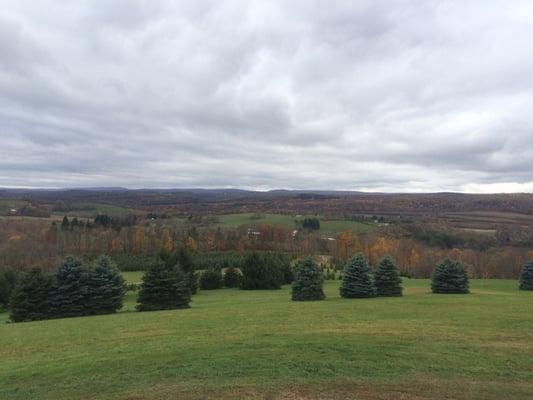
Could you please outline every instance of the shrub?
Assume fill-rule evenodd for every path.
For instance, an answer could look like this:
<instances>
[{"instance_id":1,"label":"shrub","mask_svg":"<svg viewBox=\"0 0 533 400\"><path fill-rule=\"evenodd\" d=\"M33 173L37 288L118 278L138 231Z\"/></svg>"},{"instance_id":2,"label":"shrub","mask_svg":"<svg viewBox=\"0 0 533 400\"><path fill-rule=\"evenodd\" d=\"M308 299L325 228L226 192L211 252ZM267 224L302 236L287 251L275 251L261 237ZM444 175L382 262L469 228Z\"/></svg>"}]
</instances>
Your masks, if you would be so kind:
<instances>
[{"instance_id":1,"label":"shrub","mask_svg":"<svg viewBox=\"0 0 533 400\"><path fill-rule=\"evenodd\" d=\"M199 288L199 275L195 272L192 272L185 274L185 278L188 283L188 284L191 294L196 294Z\"/></svg>"},{"instance_id":2,"label":"shrub","mask_svg":"<svg viewBox=\"0 0 533 400\"><path fill-rule=\"evenodd\" d=\"M152 264L155 257L153 253L149 254L145 254L139 255L131 253L114 253L110 255L111 259L115 262L117 266L120 271L144 271Z\"/></svg>"},{"instance_id":3,"label":"shrub","mask_svg":"<svg viewBox=\"0 0 533 400\"><path fill-rule=\"evenodd\" d=\"M387 256L380 261L377 271L374 276L374 280L377 296L402 296L402 291L401 282L402 282L399 271L391 257Z\"/></svg>"},{"instance_id":4,"label":"shrub","mask_svg":"<svg viewBox=\"0 0 533 400\"><path fill-rule=\"evenodd\" d=\"M191 257L193 263L194 269L199 270L205 270L211 268L220 268L220 269L231 266L238 268L241 268L243 260L243 256L235 252L228 251L226 252L212 252L198 253Z\"/></svg>"},{"instance_id":5,"label":"shrub","mask_svg":"<svg viewBox=\"0 0 533 400\"><path fill-rule=\"evenodd\" d=\"M221 270L212 268L203 272L200 277L200 289L205 290L210 290L219 289L223 287L223 280Z\"/></svg>"},{"instance_id":6,"label":"shrub","mask_svg":"<svg viewBox=\"0 0 533 400\"><path fill-rule=\"evenodd\" d=\"M324 276L325 280L335 280L336 278L335 270L330 270L332 269L327 268L324 273Z\"/></svg>"},{"instance_id":7,"label":"shrub","mask_svg":"<svg viewBox=\"0 0 533 400\"><path fill-rule=\"evenodd\" d=\"M129 283L125 285L126 291L131 291L136 292L141 289L141 284L139 283Z\"/></svg>"},{"instance_id":8,"label":"shrub","mask_svg":"<svg viewBox=\"0 0 533 400\"><path fill-rule=\"evenodd\" d=\"M192 258L187 250L181 247L177 252L177 258L178 264L182 271L186 274L186 278L188 282L191 294L196 294L199 288L198 277L194 272L194 266Z\"/></svg>"},{"instance_id":9,"label":"shrub","mask_svg":"<svg viewBox=\"0 0 533 400\"><path fill-rule=\"evenodd\" d=\"M104 314L113 313L122 308L123 304L123 299L126 289L124 280L116 266L108 256L101 256L96 261L93 266L88 272L88 287L87 300L85 304L85 314Z\"/></svg>"},{"instance_id":10,"label":"shrub","mask_svg":"<svg viewBox=\"0 0 533 400\"><path fill-rule=\"evenodd\" d=\"M175 309L188 308L191 299L191 295L188 282L183 272L178 267L167 267L162 260L156 260L149 268L144 275L143 279L137 300L138 304L136 308L140 311L145 311Z\"/></svg>"},{"instance_id":11,"label":"shrub","mask_svg":"<svg viewBox=\"0 0 533 400\"><path fill-rule=\"evenodd\" d=\"M294 282L292 284L292 301L303 301L322 300L326 297L323 291L323 283L324 281L322 272L314 261L309 256L303 260L298 262L296 266L296 273Z\"/></svg>"},{"instance_id":12,"label":"shrub","mask_svg":"<svg viewBox=\"0 0 533 400\"><path fill-rule=\"evenodd\" d=\"M524 265L521 272L519 280L520 285L519 286L520 290L533 290L533 261L530 261Z\"/></svg>"},{"instance_id":13,"label":"shrub","mask_svg":"<svg viewBox=\"0 0 533 400\"><path fill-rule=\"evenodd\" d=\"M287 254L279 253L272 253L266 256L273 257L274 261L278 266L281 270L283 277L283 284L291 284L294 280L295 276L294 275L294 271L289 257Z\"/></svg>"},{"instance_id":14,"label":"shrub","mask_svg":"<svg viewBox=\"0 0 533 400\"><path fill-rule=\"evenodd\" d=\"M50 318L50 311L51 307L50 302L54 287L52 275L44 273L37 267L31 270L31 271L24 273L14 290L11 297L10 308L10 318L13 322L17 322L39 320Z\"/></svg>"},{"instance_id":15,"label":"shrub","mask_svg":"<svg viewBox=\"0 0 533 400\"><path fill-rule=\"evenodd\" d=\"M346 264L343 273L343 277L340 289L341 296L345 298L364 298L373 297L376 295L375 290L367 261L363 254L359 253L350 259Z\"/></svg>"},{"instance_id":16,"label":"shrub","mask_svg":"<svg viewBox=\"0 0 533 400\"><path fill-rule=\"evenodd\" d=\"M253 252L249 254L245 259L241 268L243 279L241 285L241 289L249 290L262 289L279 289L283 283L284 279L283 272L276 257L266 253L261 254Z\"/></svg>"},{"instance_id":17,"label":"shrub","mask_svg":"<svg viewBox=\"0 0 533 400\"><path fill-rule=\"evenodd\" d=\"M183 248L181 248L177 250L177 259L179 267L181 268L184 273L190 273L194 272L194 266L192 258L187 250Z\"/></svg>"},{"instance_id":18,"label":"shrub","mask_svg":"<svg viewBox=\"0 0 533 400\"><path fill-rule=\"evenodd\" d=\"M229 288L238 287L240 286L242 279L242 275L240 271L236 268L232 267L230 267L225 270L223 281L224 279L224 286Z\"/></svg>"},{"instance_id":19,"label":"shrub","mask_svg":"<svg viewBox=\"0 0 533 400\"><path fill-rule=\"evenodd\" d=\"M11 295L17 283L22 277L22 273L14 269L8 269L0 272L0 310L7 308L8 306Z\"/></svg>"},{"instance_id":20,"label":"shrub","mask_svg":"<svg viewBox=\"0 0 533 400\"><path fill-rule=\"evenodd\" d=\"M468 277L464 268L460 262L449 260L451 259L446 259L436 267L432 274L432 281L431 286L433 293L459 293L457 294L469 293L469 284Z\"/></svg>"}]
</instances>

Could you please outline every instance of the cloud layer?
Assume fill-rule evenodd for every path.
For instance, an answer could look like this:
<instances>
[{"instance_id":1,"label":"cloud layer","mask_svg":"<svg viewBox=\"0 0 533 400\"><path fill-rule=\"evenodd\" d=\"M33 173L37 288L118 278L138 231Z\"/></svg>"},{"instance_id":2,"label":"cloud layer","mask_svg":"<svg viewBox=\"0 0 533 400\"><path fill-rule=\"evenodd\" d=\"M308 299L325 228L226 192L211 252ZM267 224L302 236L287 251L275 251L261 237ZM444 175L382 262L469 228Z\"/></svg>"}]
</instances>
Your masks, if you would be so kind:
<instances>
[{"instance_id":1,"label":"cloud layer","mask_svg":"<svg viewBox=\"0 0 533 400\"><path fill-rule=\"evenodd\" d=\"M0 186L63 187L96 186L157 187L207 187L348 189L380 191L533 191L533 7L529 1L492 2L318 1L179 1L92 0L71 2L17 0L0 2Z\"/></svg>"}]
</instances>

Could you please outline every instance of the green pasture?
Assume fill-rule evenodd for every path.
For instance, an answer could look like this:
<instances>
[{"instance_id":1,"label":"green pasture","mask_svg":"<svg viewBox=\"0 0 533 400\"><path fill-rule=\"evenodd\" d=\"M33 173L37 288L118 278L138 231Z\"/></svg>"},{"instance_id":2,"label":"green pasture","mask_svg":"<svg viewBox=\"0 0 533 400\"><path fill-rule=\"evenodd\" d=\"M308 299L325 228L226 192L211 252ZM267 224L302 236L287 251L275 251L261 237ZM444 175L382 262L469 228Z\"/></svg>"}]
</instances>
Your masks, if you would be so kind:
<instances>
[{"instance_id":1,"label":"green pasture","mask_svg":"<svg viewBox=\"0 0 533 400\"><path fill-rule=\"evenodd\" d=\"M138 313L133 311L135 302L133 294L128 294L124 312L113 315L0 325L0 399L7 399L247 399L525 399L533 399L533 292L517 291L516 281L494 280L473 280L471 295L436 295L429 293L429 280L406 280L403 298L343 299L338 296L339 281L326 281L327 300L318 302L290 302L290 287L269 291L243 291L228 289L201 292L193 297L192 308L185 310ZM139 281L140 273L126 273L127 281ZM1 321L7 320L6 314L0 314Z\"/></svg>"},{"instance_id":2,"label":"green pasture","mask_svg":"<svg viewBox=\"0 0 533 400\"><path fill-rule=\"evenodd\" d=\"M276 225L294 229L296 228L295 220L302 220L306 216L295 216L291 215L262 213L258 214L250 213L240 213L238 214L226 214L217 216L219 222L215 225L228 229L235 228L242 225L253 226L264 224ZM333 235L345 231L352 231L355 233L365 233L373 230L377 227L372 223L365 223L356 221L344 220L329 220L319 216L320 222L320 233Z\"/></svg>"}]
</instances>

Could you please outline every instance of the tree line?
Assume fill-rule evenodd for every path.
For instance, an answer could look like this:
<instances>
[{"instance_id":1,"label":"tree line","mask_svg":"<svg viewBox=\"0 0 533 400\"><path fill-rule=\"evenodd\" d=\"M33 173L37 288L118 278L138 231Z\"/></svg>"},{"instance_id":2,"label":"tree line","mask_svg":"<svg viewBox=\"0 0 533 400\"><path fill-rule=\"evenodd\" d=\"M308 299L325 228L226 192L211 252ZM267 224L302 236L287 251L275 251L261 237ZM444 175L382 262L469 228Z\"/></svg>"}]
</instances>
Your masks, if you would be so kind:
<instances>
[{"instance_id":1,"label":"tree line","mask_svg":"<svg viewBox=\"0 0 533 400\"><path fill-rule=\"evenodd\" d=\"M119 263L122 270L129 263L132 269L139 269L134 264L138 258L149 258L162 247L170 251L183 246L198 259L209 253L231 253L239 255L252 251L271 251L288 253L291 258L301 258L308 254L322 254L331 256L335 264L342 265L355 253L363 252L373 266L385 255L392 255L403 274L413 277L430 277L433 265L445 257L461 260L471 277L516 278L524 262L533 257L533 250L526 247L507 246L503 247L486 247L484 241L479 241L471 248L468 234L462 242L454 236L436 234L432 229L416 230L400 229L396 226L384 227L373 232L358 234L352 231L345 231L327 238L313 230L306 230L301 234L293 235L293 228L263 224L258 224L254 229L260 235L250 235L246 227L231 229L196 228L186 224L182 226L171 226L163 219L148 220L140 218L132 225L127 223L119 229L115 229L102 219L102 224L88 226L73 218L62 229L60 220L52 227L49 221L37 219L12 219L6 218L0 226L0 267L28 268L37 264L45 270L52 270L68 253L80 256L95 257L101 254L108 254ZM211 260L206 260L206 269Z\"/></svg>"},{"instance_id":2,"label":"tree line","mask_svg":"<svg viewBox=\"0 0 533 400\"><path fill-rule=\"evenodd\" d=\"M310 256L300 259L293 268L286 256L274 253L251 253L246 256L241 268L229 267L224 271L220 268L210 268L199 274L194 272L190 257L185 250L170 251L162 250L144 273L137 297L137 311L150 311L189 308L192 296L198 290L198 284L203 291L227 287L238 287L243 290L278 289L284 284L292 283L291 299L295 301L324 300L325 296L323 289L324 275L322 270ZM126 287L121 274L109 257L101 256L91 265L86 266L74 257L68 256L54 273L47 273L38 268L34 268L18 277L4 274L0 276L0 300L7 301L2 286L13 284L8 297L8 303L11 321L16 322L114 313L122 308ZM382 259L375 271L371 270L364 254L358 253L347 261L344 267L339 292L342 298L367 298L379 296L402 296L403 291L400 271L392 258L387 256ZM431 290L435 293L448 294L452 293L469 294L469 279L464 266L458 261L446 259L435 267L431 277ZM519 290L533 290L533 260L523 266L519 280Z\"/></svg>"}]
</instances>

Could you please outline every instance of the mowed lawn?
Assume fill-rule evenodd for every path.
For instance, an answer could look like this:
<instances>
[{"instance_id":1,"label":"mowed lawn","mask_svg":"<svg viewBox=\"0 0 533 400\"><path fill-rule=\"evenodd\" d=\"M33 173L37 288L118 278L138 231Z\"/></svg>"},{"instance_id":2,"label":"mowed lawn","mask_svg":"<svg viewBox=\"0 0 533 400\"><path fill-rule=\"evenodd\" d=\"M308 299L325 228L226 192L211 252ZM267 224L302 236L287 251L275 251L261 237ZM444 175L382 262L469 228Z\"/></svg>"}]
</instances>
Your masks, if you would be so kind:
<instances>
[{"instance_id":1,"label":"mowed lawn","mask_svg":"<svg viewBox=\"0 0 533 400\"><path fill-rule=\"evenodd\" d=\"M407 280L405 297L352 300L341 299L338 294L339 281L326 282L327 301L300 303L289 301L289 286L277 291L243 291L227 289L199 293L188 310L139 313L128 311L114 315L0 325L0 399L261 399L533 399L533 292L517 291L515 281L491 280L473 280L471 295L435 295L430 293L428 280ZM134 298L129 295L126 310L133 310Z\"/></svg>"}]
</instances>

